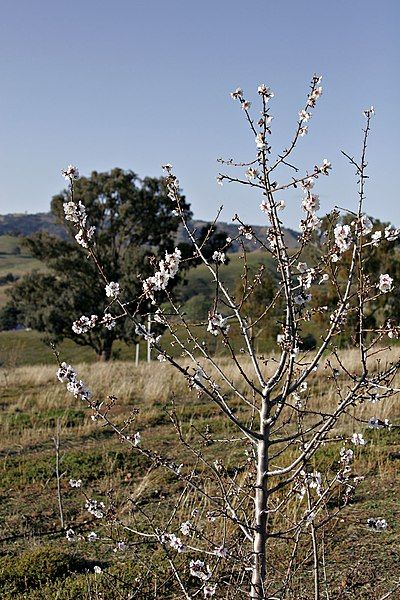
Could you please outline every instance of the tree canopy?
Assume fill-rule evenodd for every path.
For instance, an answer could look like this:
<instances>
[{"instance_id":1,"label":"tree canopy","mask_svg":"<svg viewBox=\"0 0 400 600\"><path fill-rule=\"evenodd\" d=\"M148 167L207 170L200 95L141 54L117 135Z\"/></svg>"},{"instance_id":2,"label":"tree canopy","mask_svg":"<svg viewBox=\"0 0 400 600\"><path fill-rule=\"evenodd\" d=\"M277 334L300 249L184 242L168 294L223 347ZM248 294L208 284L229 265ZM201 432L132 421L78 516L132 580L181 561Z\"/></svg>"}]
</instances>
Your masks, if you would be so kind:
<instances>
[{"instance_id":1,"label":"tree canopy","mask_svg":"<svg viewBox=\"0 0 400 600\"><path fill-rule=\"evenodd\" d=\"M85 207L90 225L95 227L94 241L98 258L110 281L119 282L126 301L135 303L142 293L142 279L152 274L151 256L159 259L174 249L177 231L180 220L175 211L173 202L168 196L163 178L139 177L132 171L115 168L108 172L93 172L90 177L82 177L74 183L74 201L82 203ZM68 233L67 239L63 240L47 233L39 233L25 239L25 243L33 256L42 261L47 269L44 273L34 272L21 279L13 288L10 302L17 310L20 323L48 334L55 339L71 338L80 344L93 346L98 355L106 359L110 357L113 342L117 339L132 341L135 336L127 319L119 319L114 328L97 327L82 335L77 335L71 328L72 322L82 315L101 315L106 312L109 302L95 264L87 259L87 251L76 243L74 236L75 232L70 222L64 220L63 204L69 200L68 191L64 190L52 199L51 210ZM190 206L183 196L182 205L186 220L191 218ZM178 244L184 258L192 257L187 244ZM141 303L139 311L148 312L148 303ZM177 276L170 284L171 289L181 280ZM214 243L211 239L208 244L210 252Z\"/></svg>"}]
</instances>

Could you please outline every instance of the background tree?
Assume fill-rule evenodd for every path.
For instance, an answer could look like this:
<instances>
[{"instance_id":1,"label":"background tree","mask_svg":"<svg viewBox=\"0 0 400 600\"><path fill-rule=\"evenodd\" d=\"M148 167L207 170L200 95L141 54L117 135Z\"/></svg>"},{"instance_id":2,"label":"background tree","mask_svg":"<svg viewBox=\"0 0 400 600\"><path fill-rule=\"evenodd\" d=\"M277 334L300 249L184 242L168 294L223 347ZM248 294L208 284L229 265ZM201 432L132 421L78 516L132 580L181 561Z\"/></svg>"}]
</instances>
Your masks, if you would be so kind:
<instances>
[{"instance_id":1,"label":"background tree","mask_svg":"<svg viewBox=\"0 0 400 600\"><path fill-rule=\"evenodd\" d=\"M397 231L390 224L371 217L365 217L364 236L367 241L368 252L357 267L363 271L365 294L378 273L385 273L390 272L397 281L400 277L400 258ZM326 326L329 314L334 310L340 300L340 286L346 283L351 260L350 255L345 253L338 261L332 263L332 277L322 285L312 285L312 303L314 307L325 305L327 310L317 313L316 317L317 322ZM373 294L364 307L364 312L363 316L365 329L374 330L380 321L381 323L400 312L399 298L397 294L387 295ZM338 212L334 210L323 218L319 238L314 247L313 257L316 261L321 256L323 247L326 242L334 249L334 229L339 224L350 227L354 227L354 216L350 214L340 216ZM339 346L357 344L357 333L359 324L358 315L358 308L359 296L354 285L353 293L348 304L348 308L341 332L336 341Z\"/></svg>"},{"instance_id":2,"label":"background tree","mask_svg":"<svg viewBox=\"0 0 400 600\"><path fill-rule=\"evenodd\" d=\"M116 168L108 172L93 172L90 177L82 177L76 183L74 189L74 201L84 204L91 226L95 226L94 241L98 258L106 270L111 280L119 282L130 300L138 298L142 293L142 283L138 276L140 264L141 277L151 273L151 257L161 258L165 252L170 252L174 249L179 220L174 211L174 204L167 194L163 178L146 177L142 181L133 171ZM67 230L68 239L63 240L46 233L39 233L25 239L25 243L34 257L42 261L48 269L47 273L33 273L24 277L12 290L10 304L18 313L18 319L20 323L48 334L58 340L69 337L79 344L91 346L102 359L110 359L113 342L117 339L131 342L135 334L126 319L117 320L113 329L95 328L78 337L71 326L78 313L88 315L103 315L110 303L106 296L103 282L99 280L97 268L87 257L86 248L76 244L72 223L64 220L63 204L68 201L68 192L65 190L52 199L51 211ZM184 258L192 256L188 250L188 244L179 244ZM191 217L189 204L184 200L184 211L187 218ZM141 311L146 313L150 307L148 302L141 304ZM178 276L170 284L171 288L181 280Z\"/></svg>"},{"instance_id":3,"label":"background tree","mask_svg":"<svg viewBox=\"0 0 400 600\"><path fill-rule=\"evenodd\" d=\"M284 317L284 310L279 290L278 279L270 270L261 264L256 274L250 274L246 270L238 282L235 291L235 297L241 304L243 312L246 316L250 328L252 343L258 340L268 341L271 344L275 345L277 336L280 331Z\"/></svg>"}]
</instances>

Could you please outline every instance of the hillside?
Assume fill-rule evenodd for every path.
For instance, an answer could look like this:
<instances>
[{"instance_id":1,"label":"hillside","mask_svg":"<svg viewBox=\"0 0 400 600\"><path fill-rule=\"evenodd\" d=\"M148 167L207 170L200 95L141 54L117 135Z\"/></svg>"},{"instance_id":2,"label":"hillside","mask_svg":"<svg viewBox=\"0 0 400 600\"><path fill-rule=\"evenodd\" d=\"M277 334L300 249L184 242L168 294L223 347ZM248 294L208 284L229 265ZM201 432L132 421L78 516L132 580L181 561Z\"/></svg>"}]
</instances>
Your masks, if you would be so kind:
<instances>
[{"instance_id":1,"label":"hillside","mask_svg":"<svg viewBox=\"0 0 400 600\"><path fill-rule=\"evenodd\" d=\"M0 215L0 308L7 302L7 291L17 279L35 269L43 270L43 265L27 253L22 244L22 237L43 231L61 237L65 237L64 229L58 224L51 213L38 213L34 214L14 214ZM203 266L189 272L186 285L182 290L183 299L187 301L200 294L200 301L212 295L212 282ZM233 288L241 273L241 261L238 256L234 256L241 250L240 244L234 242L230 250L231 259L230 264L223 269L224 281ZM246 247L249 252L249 264L253 266L268 262L266 253L260 250L255 242L246 240ZM218 222L217 230L226 232L227 236L234 238L237 234L237 225L232 223ZM287 243L290 248L295 247L298 233L288 229L285 234ZM177 242L188 242L188 236L184 228L180 227L177 234ZM206 221L198 220L193 220L190 225L192 229L198 231L208 223ZM252 226L258 237L265 238L267 228L260 226ZM197 311L200 306L196 306Z\"/></svg>"},{"instance_id":2,"label":"hillside","mask_svg":"<svg viewBox=\"0 0 400 600\"><path fill-rule=\"evenodd\" d=\"M65 233L64 228L57 223L55 217L49 212L47 213L37 213L33 214L23 213L0 215L0 237L5 235L16 236L27 236L42 231L61 237L65 237ZM237 225L231 223L217 222L217 230L224 231L232 238L236 237L237 233ZM298 233L287 228L286 233L286 239L289 247L295 247ZM252 227L257 236L262 238L266 236L267 227L257 225L253 225ZM199 230L209 223L203 220L193 220L190 224L191 228ZM177 234L177 242L187 241L189 237L181 225ZM232 252L240 250L238 244L232 244ZM256 249L256 245L249 244L249 249Z\"/></svg>"}]
</instances>

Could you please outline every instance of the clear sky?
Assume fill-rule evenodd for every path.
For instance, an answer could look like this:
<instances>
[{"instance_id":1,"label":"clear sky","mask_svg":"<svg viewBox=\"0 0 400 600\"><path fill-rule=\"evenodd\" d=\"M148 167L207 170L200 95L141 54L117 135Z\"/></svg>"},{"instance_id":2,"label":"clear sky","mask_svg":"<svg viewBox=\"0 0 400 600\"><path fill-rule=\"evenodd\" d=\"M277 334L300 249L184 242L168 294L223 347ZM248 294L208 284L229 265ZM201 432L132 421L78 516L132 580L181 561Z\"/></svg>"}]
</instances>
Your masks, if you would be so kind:
<instances>
[{"instance_id":1,"label":"clear sky","mask_svg":"<svg viewBox=\"0 0 400 600\"><path fill-rule=\"evenodd\" d=\"M361 144L362 109L374 104L376 111L369 149L369 175L367 213L400 226L398 141L400 137L399 32L400 0L310 0L306 3L295 0L144 0L68 0L0 0L0 57L1 81L0 108L0 213L48 211L51 197L63 188L60 169L71 162L85 175L117 166L133 170L140 176L161 174L160 164L171 161L197 218L211 219L218 205L224 204L223 218L228 221L235 211L251 224L264 222L258 207L261 199L243 188L231 185L217 186L215 180L219 167L215 159L220 156L247 161L254 157L255 143L247 128L239 105L231 100L228 93L240 84L257 112L257 85L264 82L276 92L271 104L274 117L272 141L277 152L288 143L314 71L323 75L324 93L309 124L309 135L302 139L296 157L303 168L311 168L327 157L334 166L330 177L319 181L315 191L320 194L323 213L335 204L353 208L357 200L354 170L340 153L340 148L356 155ZM287 225L297 228L301 192L287 194Z\"/></svg>"}]
</instances>

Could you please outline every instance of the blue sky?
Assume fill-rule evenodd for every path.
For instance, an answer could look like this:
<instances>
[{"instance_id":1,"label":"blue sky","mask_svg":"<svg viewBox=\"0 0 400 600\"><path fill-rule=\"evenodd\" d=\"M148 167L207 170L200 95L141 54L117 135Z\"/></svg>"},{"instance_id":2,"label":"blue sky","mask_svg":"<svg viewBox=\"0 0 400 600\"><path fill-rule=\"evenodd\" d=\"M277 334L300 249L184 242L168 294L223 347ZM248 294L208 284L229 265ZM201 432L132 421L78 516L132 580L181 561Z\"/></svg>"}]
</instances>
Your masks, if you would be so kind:
<instances>
[{"instance_id":1,"label":"blue sky","mask_svg":"<svg viewBox=\"0 0 400 600\"><path fill-rule=\"evenodd\" d=\"M305 170L327 158L334 164L331 176L318 181L316 192L320 194L323 213L336 204L353 209L357 200L354 170L339 153L342 148L351 154L359 153L363 123L362 109L372 104L377 108L369 148L369 173L367 213L400 226L400 205L397 179L400 99L398 25L400 21L400 1L344 0L299 2L292 0L151 1L105 0L36 1L2 0L0 30L1 71L0 117L0 213L48 210L51 197L64 187L59 171L68 163L76 164L84 175L118 166L134 170L140 176L161 174L160 164L171 161L197 218L211 219L219 205L224 204L223 218L228 221L236 211L249 223L263 223L263 216L258 207L261 199L240 186L215 184L219 168L215 158L222 156L245 161L254 158L255 145L238 104L231 100L228 93L240 84L257 114L257 86L264 82L276 92L271 107L274 116L272 142L276 152L285 147L296 124L298 110L302 107L312 73L323 73L324 93L309 124L309 135L302 139L294 159ZM297 228L301 193L294 191L285 196L287 225Z\"/></svg>"}]
</instances>

